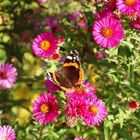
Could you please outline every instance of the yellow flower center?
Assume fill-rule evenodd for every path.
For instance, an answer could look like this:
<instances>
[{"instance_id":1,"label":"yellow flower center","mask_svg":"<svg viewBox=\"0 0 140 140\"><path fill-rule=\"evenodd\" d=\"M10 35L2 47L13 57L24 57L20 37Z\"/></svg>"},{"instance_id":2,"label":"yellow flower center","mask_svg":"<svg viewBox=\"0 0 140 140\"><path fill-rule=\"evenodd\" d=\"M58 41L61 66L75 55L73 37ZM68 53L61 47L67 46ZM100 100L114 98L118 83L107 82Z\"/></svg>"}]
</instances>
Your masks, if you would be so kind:
<instances>
[{"instance_id":1,"label":"yellow flower center","mask_svg":"<svg viewBox=\"0 0 140 140\"><path fill-rule=\"evenodd\" d=\"M41 112L44 113L44 114L49 112L49 105L47 104L42 104L40 108L41 108Z\"/></svg>"},{"instance_id":2,"label":"yellow flower center","mask_svg":"<svg viewBox=\"0 0 140 140\"><path fill-rule=\"evenodd\" d=\"M107 27L105 27L104 29L103 27L102 34L103 36L107 38L112 37L113 33L113 30L111 28Z\"/></svg>"},{"instance_id":3,"label":"yellow flower center","mask_svg":"<svg viewBox=\"0 0 140 140\"><path fill-rule=\"evenodd\" d=\"M41 49L45 50L45 51L49 49L51 45L51 43L50 42L45 40L46 41L42 41L40 45Z\"/></svg>"},{"instance_id":4,"label":"yellow flower center","mask_svg":"<svg viewBox=\"0 0 140 140\"><path fill-rule=\"evenodd\" d=\"M90 106L89 109L94 115L96 115L98 111L98 108L95 106Z\"/></svg>"},{"instance_id":5,"label":"yellow flower center","mask_svg":"<svg viewBox=\"0 0 140 140\"><path fill-rule=\"evenodd\" d=\"M125 4L129 6L133 5L136 1L137 0L125 0Z\"/></svg>"},{"instance_id":6,"label":"yellow flower center","mask_svg":"<svg viewBox=\"0 0 140 140\"><path fill-rule=\"evenodd\" d=\"M0 76L2 79L6 79L7 77L7 73L6 72L2 72L1 71Z\"/></svg>"}]
</instances>

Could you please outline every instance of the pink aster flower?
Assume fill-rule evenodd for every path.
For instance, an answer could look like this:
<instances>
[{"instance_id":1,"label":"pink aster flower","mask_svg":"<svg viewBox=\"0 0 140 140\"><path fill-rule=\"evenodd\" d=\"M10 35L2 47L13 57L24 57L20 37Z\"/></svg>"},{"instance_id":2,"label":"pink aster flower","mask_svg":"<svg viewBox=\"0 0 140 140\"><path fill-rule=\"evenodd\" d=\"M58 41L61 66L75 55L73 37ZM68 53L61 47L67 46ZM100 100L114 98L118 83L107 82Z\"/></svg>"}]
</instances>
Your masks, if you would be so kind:
<instances>
[{"instance_id":1,"label":"pink aster flower","mask_svg":"<svg viewBox=\"0 0 140 140\"><path fill-rule=\"evenodd\" d=\"M101 122L106 118L107 114L107 108L102 101L102 100L95 98L92 99L91 98L89 102L88 100L88 110L86 110L84 115L86 116L83 117L83 121L89 126L100 125Z\"/></svg>"},{"instance_id":2,"label":"pink aster flower","mask_svg":"<svg viewBox=\"0 0 140 140\"><path fill-rule=\"evenodd\" d=\"M121 13L126 14L128 15L133 13L137 11L139 9L140 5L140 1L138 0L116 0L116 5L118 9Z\"/></svg>"},{"instance_id":3,"label":"pink aster flower","mask_svg":"<svg viewBox=\"0 0 140 140\"><path fill-rule=\"evenodd\" d=\"M53 34L48 32L45 32L39 35L35 38L34 39L32 47L33 51L35 55L41 58L48 58L52 56L56 51L56 50L58 47L56 44L55 38Z\"/></svg>"},{"instance_id":4,"label":"pink aster flower","mask_svg":"<svg viewBox=\"0 0 140 140\"><path fill-rule=\"evenodd\" d=\"M61 89L58 85L54 84L55 83L50 80L46 80L46 86L45 84L47 91L52 93L53 91L53 93L57 91L57 90L61 90Z\"/></svg>"},{"instance_id":5,"label":"pink aster flower","mask_svg":"<svg viewBox=\"0 0 140 140\"><path fill-rule=\"evenodd\" d=\"M80 99L80 100L76 98L75 99L73 98L69 98L66 103L66 109L65 107L68 118L69 117L74 117L79 119L82 118L82 117L85 113L86 108L87 108L85 99L83 98Z\"/></svg>"},{"instance_id":6,"label":"pink aster flower","mask_svg":"<svg viewBox=\"0 0 140 140\"><path fill-rule=\"evenodd\" d=\"M58 114L58 104L56 100L56 96L55 96L50 93L48 93L48 94L42 93L33 104L33 115L36 121L40 122L40 123L45 125L53 121L57 118Z\"/></svg>"},{"instance_id":7,"label":"pink aster flower","mask_svg":"<svg viewBox=\"0 0 140 140\"><path fill-rule=\"evenodd\" d=\"M8 89L13 87L14 83L16 82L17 76L17 72L16 68L11 65L13 64L1 64L0 67L0 88L5 89L7 89L8 87Z\"/></svg>"},{"instance_id":8,"label":"pink aster flower","mask_svg":"<svg viewBox=\"0 0 140 140\"><path fill-rule=\"evenodd\" d=\"M119 45L122 38L124 38L123 28L119 20L115 19L111 17L105 17L100 20L96 20L94 23L93 32L92 31L94 39L96 42L98 44L104 48L111 48L115 47Z\"/></svg>"},{"instance_id":9,"label":"pink aster flower","mask_svg":"<svg viewBox=\"0 0 140 140\"><path fill-rule=\"evenodd\" d=\"M0 126L0 140L15 140L16 139L16 135L14 130L11 126L7 125L3 125L5 126Z\"/></svg>"},{"instance_id":10,"label":"pink aster flower","mask_svg":"<svg viewBox=\"0 0 140 140\"><path fill-rule=\"evenodd\" d=\"M80 99L81 98L85 98L85 100L90 97L94 98L96 95L95 96L96 92L94 89L94 86L89 83L90 82L84 81L82 83L82 87L79 87L74 90L70 91L66 91L65 93L69 99L74 98Z\"/></svg>"}]
</instances>

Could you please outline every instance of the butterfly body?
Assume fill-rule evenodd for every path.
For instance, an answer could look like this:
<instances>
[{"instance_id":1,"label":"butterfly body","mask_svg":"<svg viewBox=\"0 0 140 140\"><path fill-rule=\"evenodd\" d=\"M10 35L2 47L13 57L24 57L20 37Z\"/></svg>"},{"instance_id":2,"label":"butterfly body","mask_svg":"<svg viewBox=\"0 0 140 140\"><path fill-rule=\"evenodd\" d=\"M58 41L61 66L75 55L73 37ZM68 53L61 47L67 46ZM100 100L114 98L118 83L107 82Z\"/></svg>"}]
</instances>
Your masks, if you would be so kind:
<instances>
[{"instance_id":1,"label":"butterfly body","mask_svg":"<svg viewBox=\"0 0 140 140\"><path fill-rule=\"evenodd\" d=\"M79 86L83 80L84 75L83 73L83 69L82 71L81 66L79 58L79 54L75 49L73 52L72 50L68 56L67 56L65 61L61 69L55 72L51 73L47 73L46 75L47 79L51 80L56 84L60 86L63 90L68 91L75 89L77 88L75 87L79 87Z\"/></svg>"}]
</instances>

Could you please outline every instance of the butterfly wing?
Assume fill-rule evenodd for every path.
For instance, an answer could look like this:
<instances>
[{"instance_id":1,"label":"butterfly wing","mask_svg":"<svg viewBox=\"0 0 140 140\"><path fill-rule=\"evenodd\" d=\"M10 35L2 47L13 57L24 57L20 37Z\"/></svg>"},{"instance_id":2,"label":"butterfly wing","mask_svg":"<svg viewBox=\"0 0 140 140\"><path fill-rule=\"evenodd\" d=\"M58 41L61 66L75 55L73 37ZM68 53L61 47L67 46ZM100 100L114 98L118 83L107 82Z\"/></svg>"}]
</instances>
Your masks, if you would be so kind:
<instances>
[{"instance_id":1,"label":"butterfly wing","mask_svg":"<svg viewBox=\"0 0 140 140\"><path fill-rule=\"evenodd\" d=\"M75 63L70 63L69 65L65 66L62 67L62 74L63 72L66 77L67 77L74 87L82 81L83 77L83 73L80 72L82 71L78 68L75 67L77 66L73 66L77 64Z\"/></svg>"},{"instance_id":2,"label":"butterfly wing","mask_svg":"<svg viewBox=\"0 0 140 140\"><path fill-rule=\"evenodd\" d=\"M61 72L63 71L56 71L58 72L51 73L47 73L46 75L47 79L51 80L52 81L63 89L63 90L68 91L74 89L74 87L71 82L64 74L64 73Z\"/></svg>"},{"instance_id":3,"label":"butterfly wing","mask_svg":"<svg viewBox=\"0 0 140 140\"><path fill-rule=\"evenodd\" d=\"M82 68L81 70L81 66L79 58L79 54L76 50L72 50L74 51L71 51L69 55L67 57L62 68L62 71L71 82L74 87L78 84L82 82L83 80L84 74Z\"/></svg>"}]
</instances>

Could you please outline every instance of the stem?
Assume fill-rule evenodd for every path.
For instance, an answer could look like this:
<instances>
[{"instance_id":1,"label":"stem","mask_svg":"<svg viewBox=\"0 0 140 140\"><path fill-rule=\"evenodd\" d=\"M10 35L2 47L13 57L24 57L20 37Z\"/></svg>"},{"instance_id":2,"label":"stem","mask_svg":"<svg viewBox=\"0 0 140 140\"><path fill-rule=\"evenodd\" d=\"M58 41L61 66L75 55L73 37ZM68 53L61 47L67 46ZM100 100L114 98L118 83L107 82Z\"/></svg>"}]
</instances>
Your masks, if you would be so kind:
<instances>
[{"instance_id":1,"label":"stem","mask_svg":"<svg viewBox=\"0 0 140 140\"><path fill-rule=\"evenodd\" d=\"M43 132L44 126L43 124L40 129L39 134L38 140L41 140Z\"/></svg>"},{"instance_id":2,"label":"stem","mask_svg":"<svg viewBox=\"0 0 140 140\"><path fill-rule=\"evenodd\" d=\"M108 138L108 129L105 125L105 122L104 124L104 140L108 140L109 136Z\"/></svg>"}]
</instances>

